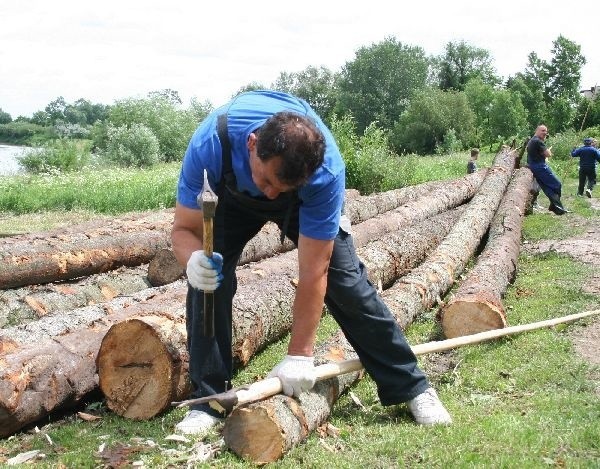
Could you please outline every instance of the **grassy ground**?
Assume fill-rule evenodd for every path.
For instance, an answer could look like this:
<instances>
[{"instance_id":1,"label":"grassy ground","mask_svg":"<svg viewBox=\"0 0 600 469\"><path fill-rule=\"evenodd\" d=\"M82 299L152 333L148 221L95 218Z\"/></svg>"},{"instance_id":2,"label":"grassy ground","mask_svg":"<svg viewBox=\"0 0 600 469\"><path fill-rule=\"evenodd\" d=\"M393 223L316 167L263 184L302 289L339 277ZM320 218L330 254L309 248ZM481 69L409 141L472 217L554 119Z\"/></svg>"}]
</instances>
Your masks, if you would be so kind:
<instances>
[{"instance_id":1,"label":"grassy ground","mask_svg":"<svg viewBox=\"0 0 600 469\"><path fill-rule=\"evenodd\" d=\"M600 467L600 386L589 363L584 362L573 350L571 334L591 321L585 320L578 323L541 330L440 354L423 356L419 360L455 420L451 427L423 428L415 426L405 406L382 407L378 401L374 384L367 376L336 403L329 422L339 430L338 436L321 436L314 432L306 442L269 467L287 468L306 467L383 468L398 467ZM201 441L178 442L166 439L184 413L183 409L173 410L149 421L137 422L121 418L106 410L100 397L92 396L78 410L99 416L98 420L86 421L71 412L50 417L37 425L0 442L0 462L25 451L40 450L46 457L36 461L42 467L93 467L137 463L148 467L186 467L200 450L220 448L218 431ZM521 324L600 307L600 297L582 292L582 287L591 274L591 267L553 253L533 256L523 253L519 261L518 274L505 299L510 324ZM586 228L570 226L569 215L560 218L546 211L527 217L524 228L524 240L567 238ZM250 383L263 376L285 353L286 339L253 358L249 366L236 375L234 384ZM410 343L414 344L442 338L432 310L425 314L406 331ZM587 219L598 222L599 214L591 210L587 199L573 199L575 180L568 177L565 181L565 205ZM209 464L214 467L255 467L222 449ZM337 327L326 315L319 332L321 341L327 338Z\"/></svg>"}]
</instances>

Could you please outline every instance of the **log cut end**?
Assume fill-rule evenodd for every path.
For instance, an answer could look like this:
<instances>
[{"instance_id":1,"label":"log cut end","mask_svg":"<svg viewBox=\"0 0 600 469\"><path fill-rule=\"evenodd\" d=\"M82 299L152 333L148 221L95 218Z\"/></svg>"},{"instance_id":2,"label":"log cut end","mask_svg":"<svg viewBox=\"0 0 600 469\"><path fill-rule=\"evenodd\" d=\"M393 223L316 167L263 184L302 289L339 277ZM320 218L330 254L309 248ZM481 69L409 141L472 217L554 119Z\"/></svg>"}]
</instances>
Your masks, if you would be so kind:
<instances>
[{"instance_id":1,"label":"log cut end","mask_svg":"<svg viewBox=\"0 0 600 469\"><path fill-rule=\"evenodd\" d=\"M99 385L106 398L108 407L117 414L131 419L148 419L163 411L173 399L173 383L177 365L169 351L165 346L158 330L152 325L140 319L132 319L112 325L103 340L97 358Z\"/></svg>"},{"instance_id":2,"label":"log cut end","mask_svg":"<svg viewBox=\"0 0 600 469\"><path fill-rule=\"evenodd\" d=\"M451 303L442 311L442 326L444 334L447 338L451 338L473 334L490 330L503 328L507 326L504 312L498 306L479 301L470 301L460 300Z\"/></svg>"},{"instance_id":3,"label":"log cut end","mask_svg":"<svg viewBox=\"0 0 600 469\"><path fill-rule=\"evenodd\" d=\"M264 464L278 460L284 453L286 445L282 432L272 414L267 408L259 407L248 408L244 407L238 407L226 418L223 434L227 446L239 457L250 460L258 464Z\"/></svg>"},{"instance_id":4,"label":"log cut end","mask_svg":"<svg viewBox=\"0 0 600 469\"><path fill-rule=\"evenodd\" d=\"M160 249L149 263L148 268L148 280L153 287L162 286L174 282L183 277L185 270L179 264L172 250L170 249Z\"/></svg>"}]
</instances>

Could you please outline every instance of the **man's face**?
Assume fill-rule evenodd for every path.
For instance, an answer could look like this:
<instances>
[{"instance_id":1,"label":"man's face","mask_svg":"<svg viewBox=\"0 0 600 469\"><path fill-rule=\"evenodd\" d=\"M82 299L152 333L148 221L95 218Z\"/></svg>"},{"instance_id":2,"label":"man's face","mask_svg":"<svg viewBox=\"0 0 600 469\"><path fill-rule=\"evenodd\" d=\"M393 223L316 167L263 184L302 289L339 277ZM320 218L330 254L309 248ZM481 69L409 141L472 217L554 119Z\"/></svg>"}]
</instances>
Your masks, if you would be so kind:
<instances>
[{"instance_id":1,"label":"man's face","mask_svg":"<svg viewBox=\"0 0 600 469\"><path fill-rule=\"evenodd\" d=\"M539 126L541 127L538 127L536 134L540 139L545 140L548 134L548 130L547 127L543 126Z\"/></svg>"},{"instance_id":2,"label":"man's face","mask_svg":"<svg viewBox=\"0 0 600 469\"><path fill-rule=\"evenodd\" d=\"M248 141L249 160L253 181L260 191L269 199L276 199L281 193L293 190L294 188L281 182L277 176L281 163L281 157L276 156L264 162L258 157L256 147L256 136L252 133Z\"/></svg>"}]
</instances>

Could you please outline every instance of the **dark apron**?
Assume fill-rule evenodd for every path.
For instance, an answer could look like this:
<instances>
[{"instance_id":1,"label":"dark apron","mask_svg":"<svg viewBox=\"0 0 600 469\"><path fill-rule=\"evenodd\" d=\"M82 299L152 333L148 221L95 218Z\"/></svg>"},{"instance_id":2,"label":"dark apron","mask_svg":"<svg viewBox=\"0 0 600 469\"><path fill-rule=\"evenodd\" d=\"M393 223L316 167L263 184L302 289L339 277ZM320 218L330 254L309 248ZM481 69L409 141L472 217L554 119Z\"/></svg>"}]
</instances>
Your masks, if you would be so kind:
<instances>
[{"instance_id":1,"label":"dark apron","mask_svg":"<svg viewBox=\"0 0 600 469\"><path fill-rule=\"evenodd\" d=\"M232 156L230 140L228 136L227 121L227 114L222 114L218 116L218 125L217 130L222 149L222 177L219 186L222 190L222 184L228 192L240 205L269 220L273 214L274 215L285 213L284 219L281 229L281 234L280 239L283 244L289 223L290 218L295 208L299 207L300 201L297 191L281 193L276 199L269 199L265 197L252 197L237 190L237 181L232 166Z\"/></svg>"}]
</instances>

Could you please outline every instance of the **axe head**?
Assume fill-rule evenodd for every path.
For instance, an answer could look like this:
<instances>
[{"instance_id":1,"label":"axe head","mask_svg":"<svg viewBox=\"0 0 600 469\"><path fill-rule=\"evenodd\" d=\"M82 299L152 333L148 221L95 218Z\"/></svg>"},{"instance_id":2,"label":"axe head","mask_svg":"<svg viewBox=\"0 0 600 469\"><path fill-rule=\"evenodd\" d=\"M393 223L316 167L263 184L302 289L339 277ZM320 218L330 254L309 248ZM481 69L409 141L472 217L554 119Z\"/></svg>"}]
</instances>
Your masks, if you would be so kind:
<instances>
[{"instance_id":1,"label":"axe head","mask_svg":"<svg viewBox=\"0 0 600 469\"><path fill-rule=\"evenodd\" d=\"M204 179L203 188L202 192L198 195L197 200L198 204L202 210L204 219L214 218L218 201L218 197L211 188L209 184L208 179L207 171L208 170L204 169Z\"/></svg>"}]
</instances>

